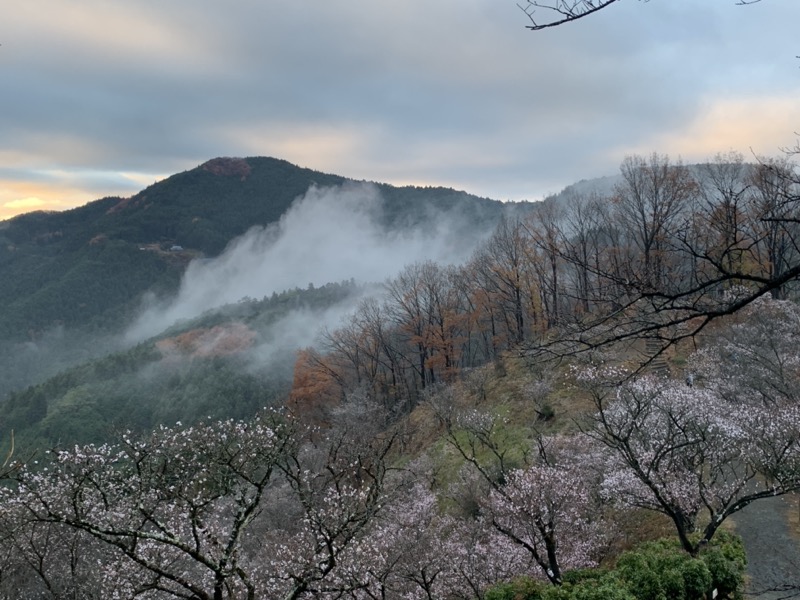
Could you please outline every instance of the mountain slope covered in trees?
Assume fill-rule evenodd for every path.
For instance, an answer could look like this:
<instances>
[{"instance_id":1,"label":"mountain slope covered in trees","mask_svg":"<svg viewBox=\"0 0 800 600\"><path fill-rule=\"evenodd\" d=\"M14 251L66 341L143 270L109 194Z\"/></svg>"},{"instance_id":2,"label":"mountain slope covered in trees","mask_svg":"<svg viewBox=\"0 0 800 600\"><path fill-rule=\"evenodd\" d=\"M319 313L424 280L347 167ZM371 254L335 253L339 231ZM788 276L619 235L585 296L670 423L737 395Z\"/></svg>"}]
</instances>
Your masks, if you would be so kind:
<instances>
[{"instance_id":1,"label":"mountain slope covered in trees","mask_svg":"<svg viewBox=\"0 0 800 600\"><path fill-rule=\"evenodd\" d=\"M158 182L129 198L106 198L65 212L29 213L0 223L0 304L5 308L0 316L0 339L21 339L41 333L57 325L105 328L122 325L138 304L142 293L151 289L164 294L175 290L186 265L192 258L217 256L235 238L257 224L263 226L278 221L295 199L306 193L311 186L340 186L349 179L298 167L285 161L269 158L241 159L214 159L196 168ZM383 220L388 228L424 226L433 210L445 211L455 208L472 224L496 221L504 211L502 203L443 188L398 187L377 185L384 200Z\"/></svg>"},{"instance_id":2,"label":"mountain slope covered in trees","mask_svg":"<svg viewBox=\"0 0 800 600\"><path fill-rule=\"evenodd\" d=\"M9 396L2 433L57 447L41 460L3 465L18 487L3 498L2 529L12 550L2 564L20 577L0 577L0 589L28 595L55 589L82 597L87 589L116 590L125 597L290 598L620 599L738 597L742 591L745 556L722 525L751 503L800 490L800 366L796 342L800 329L795 280L798 258L798 179L793 165L776 160L753 167L730 155L695 170L656 155L627 159L610 196L573 190L515 218L503 218L460 264L416 259L378 286L314 285L259 300L245 299L184 320L129 350L81 365ZM194 282L220 273L195 267L186 272L178 298L191 299ZM230 253L217 263L227 272L248 254ZM670 532L671 540L642 545L638 543ZM87 555L103 567L99 574L88 568ZM96 443L64 449L74 440Z\"/></svg>"},{"instance_id":3,"label":"mountain slope covered in trees","mask_svg":"<svg viewBox=\"0 0 800 600\"><path fill-rule=\"evenodd\" d=\"M10 392L75 364L120 349L119 336L141 311L144 298L165 300L173 297L190 262L218 257L230 243L255 227L263 231L261 245L297 200L312 190L340 189L360 185L345 178L302 168L274 158L257 157L242 159L219 158L156 183L129 198L106 198L60 213L31 212L0 223L0 329L0 399ZM383 184L363 184L381 205L368 216L386 236L434 235L442 215L456 216L451 233L452 239L479 240L507 211L520 209L446 188L395 187ZM307 280L285 284L286 288L307 285ZM297 240L297 247L312 240ZM348 218L343 208L341 219Z\"/></svg>"},{"instance_id":4,"label":"mountain slope covered in trees","mask_svg":"<svg viewBox=\"0 0 800 600\"><path fill-rule=\"evenodd\" d=\"M286 320L299 313L318 314L334 306L349 302L364 291L362 287L350 282L302 290L290 290L259 301L249 300L225 307L177 325L155 338L66 369L38 384L10 393L0 412L0 441L9 439L13 431L20 448L40 448L110 440L120 431L146 432L159 425L179 422L192 423L201 418L249 418L265 407L282 405L290 390L296 349L292 339L281 338L276 332Z\"/></svg>"}]
</instances>

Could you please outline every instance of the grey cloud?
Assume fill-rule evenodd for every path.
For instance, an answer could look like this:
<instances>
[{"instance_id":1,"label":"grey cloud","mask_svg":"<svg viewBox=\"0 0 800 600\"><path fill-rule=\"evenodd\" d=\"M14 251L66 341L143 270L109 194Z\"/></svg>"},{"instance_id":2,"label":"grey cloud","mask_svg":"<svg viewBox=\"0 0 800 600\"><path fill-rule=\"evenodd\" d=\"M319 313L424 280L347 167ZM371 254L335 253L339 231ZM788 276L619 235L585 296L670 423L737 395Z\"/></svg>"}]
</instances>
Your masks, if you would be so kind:
<instances>
[{"instance_id":1,"label":"grey cloud","mask_svg":"<svg viewBox=\"0 0 800 600\"><path fill-rule=\"evenodd\" d=\"M660 132L681 126L692 118L718 89L733 88L732 73L758 73L765 85L776 85L764 65L793 43L790 25L800 9L772 2L746 8L724 2L700 6L689 0L621 3L596 17L558 30L533 34L524 30L525 18L512 2L410 2L389 5L350 0L335 3L201 2L148 0L135 6L138 27L158 21L155 41L171 51L159 55L149 49L144 35L141 49L129 44L105 51L106 38L77 42L78 35L14 37L3 49L7 95L0 99L0 138L4 149L19 147L50 157L52 163L98 168L166 172L190 167L216 154L243 154L224 133L227 128L245 129L252 123L292 123L379 131L362 155L342 158L366 177L378 179L381 172L405 172L404 181L419 177L464 183L458 186L501 198L508 189L502 182L528 180L532 189L559 172L566 176L582 164L604 164L613 171L621 158L608 149L639 146ZM502 165L490 160L484 168L452 166L445 156L418 154L444 140L459 145L468 137L471 151L505 158ZM86 149L77 153L47 148L47 134L85 139ZM51 0L38 0L44 20ZM412 171L421 161L427 165L423 174ZM107 25L119 28L123 14ZM741 43L758 34L758 43ZM115 13L107 7L102 14L109 18ZM359 163L377 172L365 174ZM573 167L560 163L572 157Z\"/></svg>"},{"instance_id":2,"label":"grey cloud","mask_svg":"<svg viewBox=\"0 0 800 600\"><path fill-rule=\"evenodd\" d=\"M80 185L82 189L92 190L99 195L105 194L110 190L118 190L120 194L126 193L133 194L142 188L141 182L131 180L115 172L105 171L52 171L44 169L30 169L0 168L0 179L15 181L28 181L51 185L74 186Z\"/></svg>"}]
</instances>

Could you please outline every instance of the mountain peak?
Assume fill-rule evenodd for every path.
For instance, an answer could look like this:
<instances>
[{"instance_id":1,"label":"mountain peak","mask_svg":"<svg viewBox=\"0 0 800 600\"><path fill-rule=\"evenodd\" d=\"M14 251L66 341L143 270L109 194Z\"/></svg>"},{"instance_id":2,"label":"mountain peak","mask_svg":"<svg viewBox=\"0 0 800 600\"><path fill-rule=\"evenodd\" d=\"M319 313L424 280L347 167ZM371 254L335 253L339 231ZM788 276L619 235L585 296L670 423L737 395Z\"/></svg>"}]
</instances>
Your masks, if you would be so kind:
<instances>
[{"instance_id":1,"label":"mountain peak","mask_svg":"<svg viewBox=\"0 0 800 600\"><path fill-rule=\"evenodd\" d=\"M239 177L243 180L251 173L252 169L246 159L235 157L220 157L209 160L198 167L203 170L219 176L235 177Z\"/></svg>"}]
</instances>

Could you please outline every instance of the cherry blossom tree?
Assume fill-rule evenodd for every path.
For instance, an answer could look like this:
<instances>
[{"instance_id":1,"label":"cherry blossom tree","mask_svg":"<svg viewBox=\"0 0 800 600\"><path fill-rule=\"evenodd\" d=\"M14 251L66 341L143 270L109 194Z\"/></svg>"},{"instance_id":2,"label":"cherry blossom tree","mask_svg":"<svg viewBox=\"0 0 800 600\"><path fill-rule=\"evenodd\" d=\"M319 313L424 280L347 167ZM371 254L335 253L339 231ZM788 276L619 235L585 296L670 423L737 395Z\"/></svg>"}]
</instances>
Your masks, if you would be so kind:
<instances>
[{"instance_id":1,"label":"cherry blossom tree","mask_svg":"<svg viewBox=\"0 0 800 600\"><path fill-rule=\"evenodd\" d=\"M380 599L431 600L443 598L471 600L482 597L487 587L502 581L507 581L535 567L525 551L500 534L483 520L459 519L440 509L438 499L425 483L418 482L412 486L403 488L402 493L384 507L380 518L370 523L367 533L345 549L338 558L337 577L343 584L338 587L328 582L326 589L316 589L314 597L329 598Z\"/></svg>"},{"instance_id":2,"label":"cherry blossom tree","mask_svg":"<svg viewBox=\"0 0 800 600\"><path fill-rule=\"evenodd\" d=\"M282 469L289 486L300 506L300 528L284 528L284 538L274 547L273 573L268 579L269 596L292 600L305 597L338 597L364 586L363 580L353 576L352 561L345 560L350 548L368 535L371 526L391 496L387 488L388 456L397 438L396 434L376 436L353 445L350 432L329 432L327 441L304 448L303 452L290 455Z\"/></svg>"},{"instance_id":3,"label":"cherry blossom tree","mask_svg":"<svg viewBox=\"0 0 800 600\"><path fill-rule=\"evenodd\" d=\"M84 533L62 525L51 523L31 523L20 526L24 519L10 511L3 511L0 526L3 543L0 547L0 599L24 598L33 600L63 598L99 599L103 575L97 568L98 563L109 564L116 560L114 548L104 548L89 536Z\"/></svg>"},{"instance_id":4,"label":"cherry blossom tree","mask_svg":"<svg viewBox=\"0 0 800 600\"><path fill-rule=\"evenodd\" d=\"M800 307L792 301L781 301L765 296L752 303L715 332L707 336L702 349L696 353L691 366L693 377L707 387L712 387L724 398L731 403L754 402L759 401L771 405L800 402L800 354L797 347L797 337L800 333Z\"/></svg>"},{"instance_id":5,"label":"cherry blossom tree","mask_svg":"<svg viewBox=\"0 0 800 600\"><path fill-rule=\"evenodd\" d=\"M487 517L497 531L527 552L550 582L561 585L564 570L594 566L606 540L602 504L597 494L597 476L587 466L596 462L588 458L593 444L575 437L559 437L539 439L539 461L525 468L513 470L507 474L505 484L492 490L487 507Z\"/></svg>"},{"instance_id":6,"label":"cherry blossom tree","mask_svg":"<svg viewBox=\"0 0 800 600\"><path fill-rule=\"evenodd\" d=\"M446 597L462 586L453 553L453 546L448 543L457 524L455 520L442 514L438 508L436 496L423 485L419 484L412 488L398 501L387 507L386 513L360 544L360 553L355 561L352 556L350 562L368 573L366 583L355 596L363 598L401 598L427 600Z\"/></svg>"},{"instance_id":7,"label":"cherry blossom tree","mask_svg":"<svg viewBox=\"0 0 800 600\"><path fill-rule=\"evenodd\" d=\"M598 462L593 458L598 449L590 440L564 436L537 439L536 448L520 448L507 433L503 420L490 414L475 410L452 415L440 401L434 405L447 431L447 440L489 489L486 499L479 500L479 515L495 532L528 555L529 559L552 584L561 585L564 569L592 566L604 546L602 501L598 494L598 473L586 467Z\"/></svg>"},{"instance_id":8,"label":"cherry blossom tree","mask_svg":"<svg viewBox=\"0 0 800 600\"><path fill-rule=\"evenodd\" d=\"M291 422L268 413L249 421L206 422L192 427L160 428L141 441L125 435L118 444L98 446L90 445L56 452L50 464L22 469L17 476L17 489L3 488L0 503L4 524L20 538L27 531L30 563L36 571L36 551L46 560L44 532L60 531L59 545L68 542L70 534L98 549L95 572L100 598L188 598L204 600L319 597L328 590L347 591L349 583L337 572L339 557L356 542L383 506L387 458L394 441L392 436L373 438L370 444L362 447L344 432L319 442L305 436ZM55 579L43 566L39 578L46 584Z\"/></svg>"},{"instance_id":9,"label":"cherry blossom tree","mask_svg":"<svg viewBox=\"0 0 800 600\"><path fill-rule=\"evenodd\" d=\"M177 596L220 600L225 597L255 597L256 585L239 551L249 525L257 515L278 464L290 449L294 439L286 425L263 418L248 423L229 421L195 426L157 429L148 439L136 440L125 435L119 445L87 446L57 452L52 464L40 470L27 469L20 472L18 489L13 493L6 491L5 505L26 509L30 523L59 523L83 532L121 552L131 564L128 570L142 575L134 580L108 582L124 596L161 591Z\"/></svg>"},{"instance_id":10,"label":"cherry blossom tree","mask_svg":"<svg viewBox=\"0 0 800 600\"><path fill-rule=\"evenodd\" d=\"M709 541L726 518L760 498L779 495L800 489L800 406L789 404L777 406L754 402L736 404L727 401L713 390L652 377L644 377L609 386L602 385L598 371L588 371L583 377L590 385L597 411L587 422L584 432L610 449L617 468L610 470L603 483L606 496L627 505L645 508L662 513L672 520L683 548L695 556L702 544ZM689 535L698 529L702 530L699 540Z\"/></svg>"},{"instance_id":11,"label":"cherry blossom tree","mask_svg":"<svg viewBox=\"0 0 800 600\"><path fill-rule=\"evenodd\" d=\"M446 539L446 550L458 577L451 591L452 596L461 600L482 599L486 590L497 583L510 581L522 574L535 572L539 569L526 549L498 531L484 518L470 519L458 519Z\"/></svg>"}]
</instances>

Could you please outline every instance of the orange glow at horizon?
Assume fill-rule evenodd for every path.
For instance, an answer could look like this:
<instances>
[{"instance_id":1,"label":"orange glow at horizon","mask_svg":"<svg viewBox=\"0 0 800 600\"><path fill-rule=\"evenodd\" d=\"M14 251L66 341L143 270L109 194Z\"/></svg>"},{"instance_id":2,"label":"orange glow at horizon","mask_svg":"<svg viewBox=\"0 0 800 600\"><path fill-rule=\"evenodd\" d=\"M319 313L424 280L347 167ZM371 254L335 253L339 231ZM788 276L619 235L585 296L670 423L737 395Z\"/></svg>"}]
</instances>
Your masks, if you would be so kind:
<instances>
[{"instance_id":1,"label":"orange glow at horizon","mask_svg":"<svg viewBox=\"0 0 800 600\"><path fill-rule=\"evenodd\" d=\"M33 211L61 211L76 207L97 199L97 194L74 187L67 187L40 185L28 182L17 181L11 182L0 182L0 221L9 219L17 215Z\"/></svg>"},{"instance_id":2,"label":"orange glow at horizon","mask_svg":"<svg viewBox=\"0 0 800 600\"><path fill-rule=\"evenodd\" d=\"M718 153L733 150L743 153L745 161L754 161L758 158L780 156L785 148L794 146L797 142L796 124L800 122L800 106L793 97L776 96L744 99L720 100L713 101L689 123L676 131L658 136L649 142L650 148L637 148L628 153L645 154L651 152L665 153L674 158L681 156L686 164L709 159Z\"/></svg>"}]
</instances>

